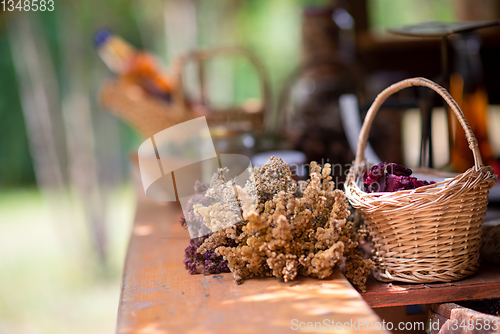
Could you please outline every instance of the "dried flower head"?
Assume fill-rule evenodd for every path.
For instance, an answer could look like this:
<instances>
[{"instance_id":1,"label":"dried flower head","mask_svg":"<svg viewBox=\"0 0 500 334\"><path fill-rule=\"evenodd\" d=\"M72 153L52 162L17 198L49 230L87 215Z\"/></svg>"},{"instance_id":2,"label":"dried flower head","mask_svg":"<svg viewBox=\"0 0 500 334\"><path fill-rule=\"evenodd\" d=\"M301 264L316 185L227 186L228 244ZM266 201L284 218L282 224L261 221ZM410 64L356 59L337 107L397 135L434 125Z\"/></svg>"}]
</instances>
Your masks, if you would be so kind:
<instances>
[{"instance_id":1,"label":"dried flower head","mask_svg":"<svg viewBox=\"0 0 500 334\"><path fill-rule=\"evenodd\" d=\"M282 191L286 193L294 193L296 188L296 182L293 180L291 171L287 164L280 158L271 157L268 162L264 166L255 168L254 173L255 181L257 185L257 196L259 199L260 203L264 203L271 199L278 193Z\"/></svg>"}]
</instances>

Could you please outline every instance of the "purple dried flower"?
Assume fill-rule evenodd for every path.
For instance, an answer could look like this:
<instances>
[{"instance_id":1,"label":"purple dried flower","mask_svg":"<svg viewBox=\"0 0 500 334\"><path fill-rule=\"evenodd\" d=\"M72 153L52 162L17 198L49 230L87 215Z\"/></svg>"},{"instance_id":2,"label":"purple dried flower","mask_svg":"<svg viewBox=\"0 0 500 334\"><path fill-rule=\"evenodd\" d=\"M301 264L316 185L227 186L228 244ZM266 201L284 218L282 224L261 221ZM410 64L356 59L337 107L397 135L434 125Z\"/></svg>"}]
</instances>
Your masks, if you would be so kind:
<instances>
[{"instance_id":1,"label":"purple dried flower","mask_svg":"<svg viewBox=\"0 0 500 334\"><path fill-rule=\"evenodd\" d=\"M217 246L203 254L197 252L198 247L210 236L208 235L197 238L193 238L185 250L185 256L184 263L187 270L192 274L205 274L203 275L226 273L230 272L227 261L221 256L215 253L215 249L222 245ZM228 246L232 247L236 246L234 240L230 240L223 246Z\"/></svg>"},{"instance_id":2,"label":"purple dried flower","mask_svg":"<svg viewBox=\"0 0 500 334\"><path fill-rule=\"evenodd\" d=\"M201 270L203 266L203 256L197 252L197 248L204 242L205 237L200 237L202 238L197 238L191 239L189 244L185 250L185 256L184 263L187 270L192 274L197 274L201 273Z\"/></svg>"},{"instance_id":3,"label":"purple dried flower","mask_svg":"<svg viewBox=\"0 0 500 334\"><path fill-rule=\"evenodd\" d=\"M364 183L364 190L369 193L376 192L391 192L403 190L414 189L423 186L436 183L433 181L430 182L426 181L418 180L414 177L409 176L412 174L412 170L401 165L393 163L381 163L373 166L370 170L364 173L363 177Z\"/></svg>"},{"instance_id":4,"label":"purple dried flower","mask_svg":"<svg viewBox=\"0 0 500 334\"><path fill-rule=\"evenodd\" d=\"M394 163L387 163L385 166L385 172L391 174L399 176L409 176L412 174L412 170L401 165Z\"/></svg>"}]
</instances>

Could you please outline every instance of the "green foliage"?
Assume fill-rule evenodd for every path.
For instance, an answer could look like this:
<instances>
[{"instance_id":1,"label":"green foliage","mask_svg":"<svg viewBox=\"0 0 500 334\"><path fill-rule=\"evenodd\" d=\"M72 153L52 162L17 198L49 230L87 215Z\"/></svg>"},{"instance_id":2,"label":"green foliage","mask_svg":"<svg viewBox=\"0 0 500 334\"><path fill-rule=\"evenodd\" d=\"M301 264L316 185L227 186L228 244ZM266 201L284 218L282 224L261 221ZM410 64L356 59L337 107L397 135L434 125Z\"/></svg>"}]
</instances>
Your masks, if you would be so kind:
<instances>
[{"instance_id":1,"label":"green foliage","mask_svg":"<svg viewBox=\"0 0 500 334\"><path fill-rule=\"evenodd\" d=\"M35 180L31 159L28 149L28 145L27 138L25 134L25 125L17 89L17 82L12 60L9 44L6 34L0 33L0 130L0 189L6 187L10 188L22 184L33 184Z\"/></svg>"},{"instance_id":2,"label":"green foliage","mask_svg":"<svg viewBox=\"0 0 500 334\"><path fill-rule=\"evenodd\" d=\"M452 1L448 0L369 0L368 3L370 24L376 32L384 32L387 28L415 24L427 21L443 21L448 22L456 20L452 5Z\"/></svg>"}]
</instances>

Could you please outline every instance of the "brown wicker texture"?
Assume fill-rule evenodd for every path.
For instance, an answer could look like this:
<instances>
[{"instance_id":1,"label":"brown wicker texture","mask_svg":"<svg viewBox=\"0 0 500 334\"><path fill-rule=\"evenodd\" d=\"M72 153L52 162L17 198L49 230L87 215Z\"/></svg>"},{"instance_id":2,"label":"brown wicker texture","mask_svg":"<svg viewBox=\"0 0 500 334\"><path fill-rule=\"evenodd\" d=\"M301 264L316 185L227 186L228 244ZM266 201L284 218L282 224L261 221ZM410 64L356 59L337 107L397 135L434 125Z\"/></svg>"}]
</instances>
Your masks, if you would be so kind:
<instances>
[{"instance_id":1,"label":"brown wicker texture","mask_svg":"<svg viewBox=\"0 0 500 334\"><path fill-rule=\"evenodd\" d=\"M169 127L200 116L206 116L208 126L225 126L228 130L243 131L262 128L264 124L265 113L269 106L269 87L267 75L259 59L252 53L246 49L238 47L227 47L204 50L196 50L180 56L173 61L171 68L177 83L176 87L172 94L172 103L167 103L159 100L143 92L140 87L117 81L104 83L100 91L100 98L102 106L131 124L145 139ZM242 106L236 106L226 109L216 109L207 107L204 62L210 59L221 56L234 56L247 58L255 69L258 75L262 93L262 104L255 110L250 110ZM183 84L184 70L189 62L195 62L198 66L198 73L202 103L194 109L186 99Z\"/></svg>"},{"instance_id":2,"label":"brown wicker texture","mask_svg":"<svg viewBox=\"0 0 500 334\"><path fill-rule=\"evenodd\" d=\"M375 265L374 276L381 281L399 281L411 283L446 282L458 280L474 273L478 267L478 254L481 236L481 226L487 209L489 189L494 185L496 178L491 167L483 167L477 142L460 108L444 88L426 78L412 78L393 84L378 95L368 112L360 134L355 162L348 175L345 190L350 203L363 214L373 245L373 258ZM368 134L375 115L385 99L395 92L410 86L425 86L431 88L443 97L459 121L465 131L469 146L473 153L475 165L464 173L435 184L414 189L389 193L365 193L359 186L363 174L369 166L364 157Z\"/></svg>"}]
</instances>

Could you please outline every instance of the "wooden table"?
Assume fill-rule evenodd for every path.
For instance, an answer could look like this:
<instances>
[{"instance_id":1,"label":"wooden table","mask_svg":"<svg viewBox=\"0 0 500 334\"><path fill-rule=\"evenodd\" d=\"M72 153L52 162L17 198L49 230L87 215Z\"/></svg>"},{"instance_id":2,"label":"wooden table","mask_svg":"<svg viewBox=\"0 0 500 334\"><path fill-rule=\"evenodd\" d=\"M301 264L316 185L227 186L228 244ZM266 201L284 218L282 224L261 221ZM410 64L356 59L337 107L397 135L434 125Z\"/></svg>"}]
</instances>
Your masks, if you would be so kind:
<instances>
[{"instance_id":1,"label":"wooden table","mask_svg":"<svg viewBox=\"0 0 500 334\"><path fill-rule=\"evenodd\" d=\"M206 276L188 274L183 265L184 250L189 242L189 236L179 223L181 212L178 203L165 204L149 200L145 196L141 185L137 183L138 195L138 204L124 270L117 324L117 333L159 334L174 333L275 333L301 332L291 329L301 325L305 329L309 323L322 322L332 320L336 323L355 322L359 319L374 323L382 320L370 308L434 303L487 298L500 298L500 267L483 265L477 275L453 283L423 284L382 283L369 276L367 292L360 295L338 270L327 281L300 277L293 282L285 283L273 278L246 280L242 285L236 285L229 274ZM372 332L365 327L360 328L359 323L356 332Z\"/></svg>"},{"instance_id":2,"label":"wooden table","mask_svg":"<svg viewBox=\"0 0 500 334\"><path fill-rule=\"evenodd\" d=\"M345 323L356 322L360 319L367 322L375 323L382 321L338 270L329 279L321 280L310 278L299 278L293 282L285 283L273 278L246 280L241 286L234 283L231 274L206 276L200 275L190 275L183 265L184 250L189 241L189 236L179 223L180 209L176 204L162 205L147 199L142 195L139 201L126 261L123 278L117 324L117 333L151 334L178 333L279 333L302 332L298 330L291 330L301 325L304 330L309 323L321 322L325 329L325 320ZM365 333L375 332L357 324L356 332ZM333 332L325 330L320 331L317 326L317 332ZM388 331L375 331L380 334Z\"/></svg>"}]
</instances>

